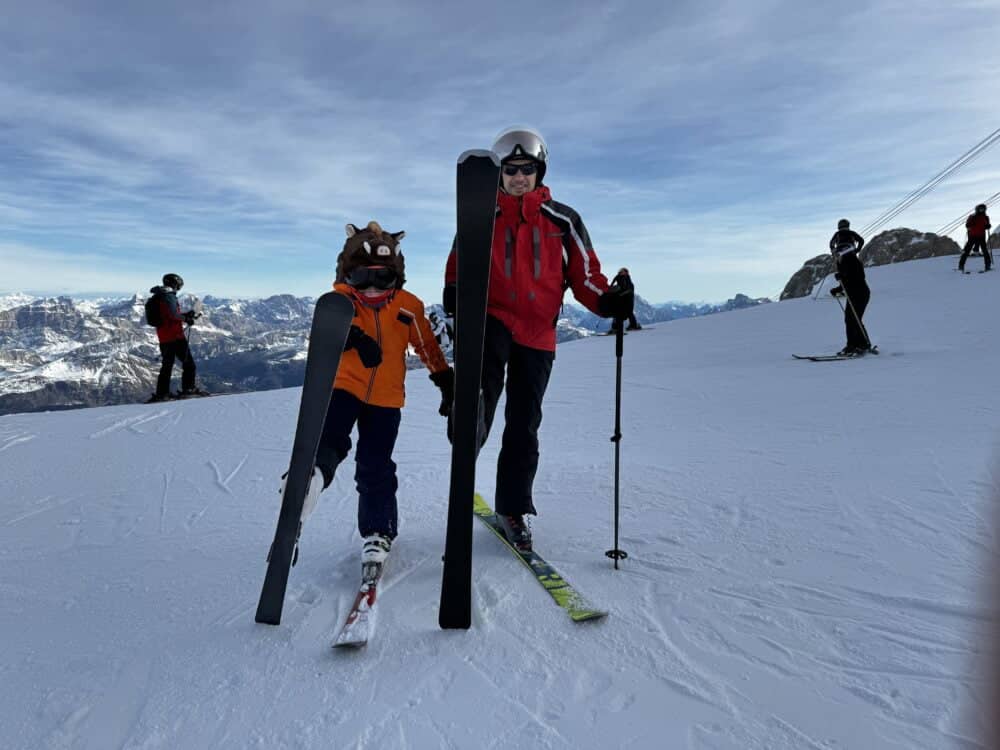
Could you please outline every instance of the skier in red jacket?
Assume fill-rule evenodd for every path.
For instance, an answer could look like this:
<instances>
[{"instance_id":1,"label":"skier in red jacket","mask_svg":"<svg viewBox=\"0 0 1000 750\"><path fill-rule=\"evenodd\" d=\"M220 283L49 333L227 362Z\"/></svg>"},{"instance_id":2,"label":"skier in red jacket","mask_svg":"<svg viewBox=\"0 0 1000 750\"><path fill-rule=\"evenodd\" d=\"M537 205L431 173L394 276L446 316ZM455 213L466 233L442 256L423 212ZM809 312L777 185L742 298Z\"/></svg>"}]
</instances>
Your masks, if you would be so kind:
<instances>
[{"instance_id":1,"label":"skier in red jacket","mask_svg":"<svg viewBox=\"0 0 1000 750\"><path fill-rule=\"evenodd\" d=\"M193 325L197 314L194 310L181 313L176 295L183 285L183 280L178 274L168 273L162 277L162 286L154 287L149 291L158 302L159 314L159 325L155 326L162 358L161 368L157 380L156 391L146 403L165 401L170 398L170 383L175 360L182 364L182 389L177 396L182 397L208 394L195 386L196 366L188 345L184 325Z\"/></svg>"},{"instance_id":2,"label":"skier in red jacket","mask_svg":"<svg viewBox=\"0 0 1000 750\"><path fill-rule=\"evenodd\" d=\"M986 212L986 204L980 204L975 207L975 212L967 218L966 225L968 239L959 262L959 270L964 272L965 263L969 255L977 248L981 250L984 260L984 271L990 271L992 264L992 258L987 245L987 234L991 226L990 220Z\"/></svg>"},{"instance_id":3,"label":"skier in red jacket","mask_svg":"<svg viewBox=\"0 0 1000 750\"><path fill-rule=\"evenodd\" d=\"M483 441L491 428L500 394L506 388L505 424L497 468L495 509L509 540L521 550L531 549L530 529L523 516L536 513L531 493L539 459L537 432L542 418L542 403L555 355L556 326L565 290L570 289L577 300L597 315L624 320L633 311L633 291L608 284L582 219L571 207L553 200L549 188L541 183L546 173L548 149L540 134L530 129L514 128L502 132L492 147L503 163L494 229L482 372ZM456 304L456 260L454 245L445 272L444 307L446 314L454 315Z\"/></svg>"}]
</instances>

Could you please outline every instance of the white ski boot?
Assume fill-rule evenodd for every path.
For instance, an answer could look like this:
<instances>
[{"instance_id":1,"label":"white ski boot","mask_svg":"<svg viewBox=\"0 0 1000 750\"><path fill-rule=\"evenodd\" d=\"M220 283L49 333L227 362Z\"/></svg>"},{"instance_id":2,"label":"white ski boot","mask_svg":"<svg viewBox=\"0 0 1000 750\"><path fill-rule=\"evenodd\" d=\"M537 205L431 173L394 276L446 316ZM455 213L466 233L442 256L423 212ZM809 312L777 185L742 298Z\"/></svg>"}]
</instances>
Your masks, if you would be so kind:
<instances>
[{"instance_id":1,"label":"white ski boot","mask_svg":"<svg viewBox=\"0 0 1000 750\"><path fill-rule=\"evenodd\" d=\"M292 561L292 566L296 564L298 557L298 541L304 522L313 511L324 488L324 476L318 467L314 467L312 476L309 482L303 504ZM283 475L279 495L279 510L282 503L287 480L287 472Z\"/></svg>"},{"instance_id":2,"label":"white ski boot","mask_svg":"<svg viewBox=\"0 0 1000 750\"><path fill-rule=\"evenodd\" d=\"M362 581L374 581L379 578L391 548L392 541L389 537L379 534L374 534L363 538L362 561Z\"/></svg>"}]
</instances>

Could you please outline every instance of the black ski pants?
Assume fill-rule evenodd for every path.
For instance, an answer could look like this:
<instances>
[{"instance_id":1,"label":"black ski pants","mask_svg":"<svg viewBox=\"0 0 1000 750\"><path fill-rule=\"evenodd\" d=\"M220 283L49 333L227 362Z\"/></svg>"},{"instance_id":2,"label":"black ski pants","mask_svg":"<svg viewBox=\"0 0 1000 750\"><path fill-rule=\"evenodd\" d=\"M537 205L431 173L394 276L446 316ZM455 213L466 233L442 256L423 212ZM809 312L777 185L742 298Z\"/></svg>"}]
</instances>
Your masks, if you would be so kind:
<instances>
[{"instance_id":1,"label":"black ski pants","mask_svg":"<svg viewBox=\"0 0 1000 750\"><path fill-rule=\"evenodd\" d=\"M847 298L844 315L847 340L847 346L866 350L871 344L863 326L863 316L870 300L871 293L866 281L863 265L856 254L851 253L843 256L838 269L842 286Z\"/></svg>"},{"instance_id":2,"label":"black ski pants","mask_svg":"<svg viewBox=\"0 0 1000 750\"><path fill-rule=\"evenodd\" d=\"M965 263L970 254L978 248L982 253L984 260L984 266L986 270L991 270L992 258L989 250L988 250L985 236L979 237L974 237L970 236L963 250L959 263L959 269L964 271Z\"/></svg>"},{"instance_id":3,"label":"black ski pants","mask_svg":"<svg viewBox=\"0 0 1000 750\"><path fill-rule=\"evenodd\" d=\"M484 442L492 425L501 393L506 392L503 436L497 467L495 499L496 513L503 515L536 514L532 496L533 483L537 471L539 456L538 430L542 419L542 403L550 376L555 356L554 352L525 347L514 342L510 331L496 318L486 316L482 381L482 400L484 427L482 438Z\"/></svg>"},{"instance_id":4,"label":"black ski pants","mask_svg":"<svg viewBox=\"0 0 1000 750\"><path fill-rule=\"evenodd\" d=\"M396 538L398 525L396 463L391 459L401 419L401 409L367 404L345 390L333 389L317 453L316 464L323 474L325 486L332 481L337 467L347 456L352 446L351 435L356 423L358 432L355 478L356 487L359 495L358 514L358 530L362 537L378 533L392 538Z\"/></svg>"},{"instance_id":5,"label":"black ski pants","mask_svg":"<svg viewBox=\"0 0 1000 750\"><path fill-rule=\"evenodd\" d=\"M175 361L180 361L182 368L182 390L194 389L196 376L196 367L186 339L180 339L170 342L164 342L159 344L162 357L162 362L157 381L156 396L165 397L169 395L171 378Z\"/></svg>"}]
</instances>

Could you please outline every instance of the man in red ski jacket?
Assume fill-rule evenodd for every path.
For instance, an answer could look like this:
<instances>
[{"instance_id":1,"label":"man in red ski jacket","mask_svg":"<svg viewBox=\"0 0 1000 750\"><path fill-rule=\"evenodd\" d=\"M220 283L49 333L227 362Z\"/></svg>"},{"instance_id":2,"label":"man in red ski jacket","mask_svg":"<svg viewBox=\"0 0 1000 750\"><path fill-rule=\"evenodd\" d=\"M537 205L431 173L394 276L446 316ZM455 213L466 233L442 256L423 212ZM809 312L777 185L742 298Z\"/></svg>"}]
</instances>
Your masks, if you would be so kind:
<instances>
[{"instance_id":1,"label":"man in red ski jacket","mask_svg":"<svg viewBox=\"0 0 1000 750\"><path fill-rule=\"evenodd\" d=\"M582 219L571 207L553 200L549 188L541 183L547 166L547 146L538 132L521 128L503 131L492 147L503 163L494 229L483 360L482 391L485 440L494 419L497 403L506 383L505 424L497 469L495 508L509 540L523 551L531 548L530 530L523 516L536 513L531 493L538 464L538 430L542 417L542 402L555 356L556 328L565 289L570 289L577 300L596 315L620 319L628 318L633 308L633 291L608 284ZM444 297L445 314L454 315L456 306L456 260L454 245L446 265Z\"/></svg>"},{"instance_id":2,"label":"man in red ski jacket","mask_svg":"<svg viewBox=\"0 0 1000 750\"><path fill-rule=\"evenodd\" d=\"M966 225L968 239L959 262L959 270L964 272L965 263L969 255L977 248L981 250L984 260L984 271L990 271L992 264L992 258L987 245L987 232L992 227L984 204L980 204L975 207L975 212L967 218Z\"/></svg>"}]
</instances>

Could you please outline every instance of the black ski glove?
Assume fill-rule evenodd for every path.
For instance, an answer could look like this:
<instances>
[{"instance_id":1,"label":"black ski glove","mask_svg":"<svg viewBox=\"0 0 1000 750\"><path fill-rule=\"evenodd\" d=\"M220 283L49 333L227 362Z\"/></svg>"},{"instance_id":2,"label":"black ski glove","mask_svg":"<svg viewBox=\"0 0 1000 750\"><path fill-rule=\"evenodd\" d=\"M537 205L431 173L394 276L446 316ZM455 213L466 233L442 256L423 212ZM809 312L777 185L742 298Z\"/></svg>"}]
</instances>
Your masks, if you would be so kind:
<instances>
[{"instance_id":1,"label":"black ski glove","mask_svg":"<svg viewBox=\"0 0 1000 750\"><path fill-rule=\"evenodd\" d=\"M432 381L441 391L442 397L438 412L441 416L448 417L451 412L454 399L454 388L455 376L453 367L446 368L448 369L433 373L429 376Z\"/></svg>"},{"instance_id":2,"label":"black ski glove","mask_svg":"<svg viewBox=\"0 0 1000 750\"><path fill-rule=\"evenodd\" d=\"M193 325L197 316L193 310L182 313L181 318L182 316L183 321L189 325Z\"/></svg>"},{"instance_id":3,"label":"black ski glove","mask_svg":"<svg viewBox=\"0 0 1000 750\"><path fill-rule=\"evenodd\" d=\"M632 291L613 284L607 291L602 294L598 301L599 305L599 313L602 317L620 320L626 319L633 313L634 305L634 295Z\"/></svg>"},{"instance_id":4,"label":"black ski glove","mask_svg":"<svg viewBox=\"0 0 1000 750\"><path fill-rule=\"evenodd\" d=\"M379 344L356 325L352 325L345 344L344 351L356 349L364 367L369 369L379 366L382 361L382 351Z\"/></svg>"}]
</instances>

